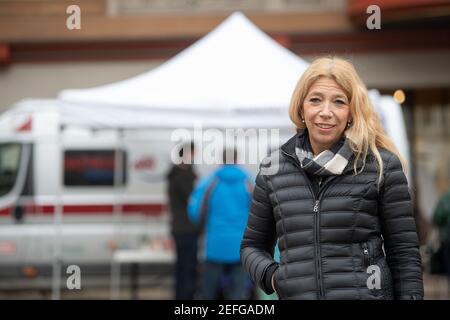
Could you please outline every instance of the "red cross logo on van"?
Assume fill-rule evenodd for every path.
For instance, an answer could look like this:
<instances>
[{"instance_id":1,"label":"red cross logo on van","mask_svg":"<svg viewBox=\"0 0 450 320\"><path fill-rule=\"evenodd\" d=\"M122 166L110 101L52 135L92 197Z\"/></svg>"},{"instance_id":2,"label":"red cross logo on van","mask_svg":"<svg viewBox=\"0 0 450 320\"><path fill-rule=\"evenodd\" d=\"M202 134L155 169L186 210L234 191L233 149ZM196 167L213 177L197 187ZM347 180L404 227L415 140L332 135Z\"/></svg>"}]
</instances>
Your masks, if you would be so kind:
<instances>
[{"instance_id":1,"label":"red cross logo on van","mask_svg":"<svg viewBox=\"0 0 450 320\"><path fill-rule=\"evenodd\" d=\"M155 166L155 161L153 157L149 156L144 156L139 159L137 159L134 163L134 168L136 171L145 170L153 170Z\"/></svg>"}]
</instances>

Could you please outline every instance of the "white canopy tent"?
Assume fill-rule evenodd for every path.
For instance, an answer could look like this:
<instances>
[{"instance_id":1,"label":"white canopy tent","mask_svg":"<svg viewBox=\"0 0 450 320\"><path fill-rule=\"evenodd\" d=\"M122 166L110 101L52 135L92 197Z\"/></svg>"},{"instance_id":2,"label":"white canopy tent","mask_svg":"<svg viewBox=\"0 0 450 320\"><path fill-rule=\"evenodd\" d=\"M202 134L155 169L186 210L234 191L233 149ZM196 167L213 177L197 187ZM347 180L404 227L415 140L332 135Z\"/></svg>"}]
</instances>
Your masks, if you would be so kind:
<instances>
[{"instance_id":1,"label":"white canopy tent","mask_svg":"<svg viewBox=\"0 0 450 320\"><path fill-rule=\"evenodd\" d=\"M171 59L154 69L130 79L98 87L85 89L69 89L61 91L57 100L60 107L62 125L74 125L91 128L149 129L154 128L192 128L199 125L203 128L276 128L286 131L293 131L294 127L288 116L288 106L294 88L300 76L308 68L308 63L276 42L257 27L240 12L236 12L200 40ZM392 138L402 154L409 160L409 154L405 125L400 106L389 96L382 96L375 90L370 90L370 97L379 114L386 131Z\"/></svg>"},{"instance_id":2,"label":"white canopy tent","mask_svg":"<svg viewBox=\"0 0 450 320\"><path fill-rule=\"evenodd\" d=\"M168 61L154 69L130 79L98 87L85 89L68 89L61 92L58 98L61 105L61 120L63 124L73 124L86 127L103 128L191 128L198 123L204 128L267 128L294 129L288 115L287 108L296 83L309 64L287 49L283 47L263 32L241 13L235 12L207 35ZM386 131L394 141L402 155L409 161L409 153L405 125L400 105L389 96L381 96L377 90L370 90L370 97L382 121Z\"/></svg>"},{"instance_id":3,"label":"white canopy tent","mask_svg":"<svg viewBox=\"0 0 450 320\"><path fill-rule=\"evenodd\" d=\"M148 72L126 80L96 88L63 90L59 95L59 100L64 104L63 121L69 124L74 124L98 127L120 127L124 128L155 127L192 127L194 122L201 121L203 126L220 128L231 127L269 127L292 126L287 115L287 107L296 82L309 64L280 45L250 22L243 14L238 12L233 14L211 32L188 48L160 66Z\"/></svg>"}]
</instances>

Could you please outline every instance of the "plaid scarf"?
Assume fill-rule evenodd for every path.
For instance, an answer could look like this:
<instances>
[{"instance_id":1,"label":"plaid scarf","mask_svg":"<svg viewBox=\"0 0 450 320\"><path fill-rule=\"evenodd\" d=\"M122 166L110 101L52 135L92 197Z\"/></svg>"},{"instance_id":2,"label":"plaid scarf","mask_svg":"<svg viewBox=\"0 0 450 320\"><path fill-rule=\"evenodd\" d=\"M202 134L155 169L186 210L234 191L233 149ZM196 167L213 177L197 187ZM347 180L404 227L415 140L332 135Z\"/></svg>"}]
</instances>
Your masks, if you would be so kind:
<instances>
[{"instance_id":1,"label":"plaid scarf","mask_svg":"<svg viewBox=\"0 0 450 320\"><path fill-rule=\"evenodd\" d=\"M329 149L325 150L318 155L314 157L310 143L307 130L304 130L299 133L297 137L295 151L302 168L313 175L321 175L325 176L336 175L340 175L347 165L353 153L348 144L346 137L344 136L334 145Z\"/></svg>"}]
</instances>

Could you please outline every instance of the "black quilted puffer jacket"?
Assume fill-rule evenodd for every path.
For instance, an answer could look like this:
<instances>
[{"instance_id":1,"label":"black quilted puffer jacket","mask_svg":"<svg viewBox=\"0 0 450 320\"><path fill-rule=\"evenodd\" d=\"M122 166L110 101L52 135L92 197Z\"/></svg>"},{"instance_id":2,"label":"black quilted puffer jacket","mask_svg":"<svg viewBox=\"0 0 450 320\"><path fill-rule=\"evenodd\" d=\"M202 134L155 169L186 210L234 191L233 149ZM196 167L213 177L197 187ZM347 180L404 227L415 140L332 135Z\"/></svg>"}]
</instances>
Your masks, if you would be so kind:
<instances>
[{"instance_id":1,"label":"black quilted puffer jacket","mask_svg":"<svg viewBox=\"0 0 450 320\"><path fill-rule=\"evenodd\" d=\"M373 157L368 157L363 171L355 176L352 159L341 176L330 176L315 188L307 174L301 168L295 153L296 135L261 164L262 168L279 156L279 169L276 174L268 175L258 174L248 221L241 245L241 261L254 282L268 294L273 293L271 278L274 274L274 285L279 299L423 299L423 289L421 259L418 247L418 239L407 181L398 158L388 151L380 150L384 165L384 180L377 189L378 172ZM277 240L280 251L280 264L273 259L274 246Z\"/></svg>"}]
</instances>

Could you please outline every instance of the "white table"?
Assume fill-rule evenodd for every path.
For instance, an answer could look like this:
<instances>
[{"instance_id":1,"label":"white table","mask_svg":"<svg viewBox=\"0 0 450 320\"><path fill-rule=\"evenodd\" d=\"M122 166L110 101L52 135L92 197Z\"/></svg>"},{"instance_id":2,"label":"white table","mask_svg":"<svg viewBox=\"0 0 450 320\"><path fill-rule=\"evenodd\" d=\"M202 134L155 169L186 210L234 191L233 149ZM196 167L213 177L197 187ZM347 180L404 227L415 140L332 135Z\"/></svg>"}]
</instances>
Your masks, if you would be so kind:
<instances>
[{"instance_id":1,"label":"white table","mask_svg":"<svg viewBox=\"0 0 450 320\"><path fill-rule=\"evenodd\" d=\"M139 264L166 263L175 263L175 253L170 250L143 248L142 249L124 250L116 250L113 255L111 267L111 299L120 299L120 279L121 275L120 273L121 265L126 263L131 264L130 278L131 290L131 299L139 299L137 294L138 290Z\"/></svg>"}]
</instances>

